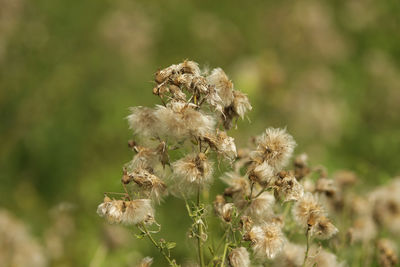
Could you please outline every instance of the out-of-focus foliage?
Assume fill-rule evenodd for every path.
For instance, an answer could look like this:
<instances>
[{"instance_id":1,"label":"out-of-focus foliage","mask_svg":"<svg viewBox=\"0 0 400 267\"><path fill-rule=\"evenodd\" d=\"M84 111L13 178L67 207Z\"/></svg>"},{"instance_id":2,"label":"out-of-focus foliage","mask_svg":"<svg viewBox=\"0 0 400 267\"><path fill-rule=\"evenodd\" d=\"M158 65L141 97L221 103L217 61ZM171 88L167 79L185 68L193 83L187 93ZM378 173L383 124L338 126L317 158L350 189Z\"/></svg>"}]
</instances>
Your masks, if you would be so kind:
<instances>
[{"instance_id":1,"label":"out-of-focus foliage","mask_svg":"<svg viewBox=\"0 0 400 267\"><path fill-rule=\"evenodd\" d=\"M221 65L235 83L235 87L248 94L254 108L247 121L239 122L238 130L231 131L238 144L245 144L250 136L260 132L267 126L287 127L299 144L296 153L307 152L312 163L327 165L329 172L343 167L355 171L363 179L361 188L380 184L399 173L400 121L400 8L398 1L347 0L343 1L310 0L298 1L105 1L0 0L0 205L25 222L53 263L62 266L132 266L151 251L151 247L137 242L128 229L105 226L95 211L105 189L120 191L121 166L132 158L126 143L131 135L125 120L129 106L152 105L157 98L152 96L154 70L188 58L213 67ZM170 198L162 205L172 205L175 209L159 209L157 216L169 229L163 232L166 238L187 242L183 232L189 221L178 214L184 210L178 201ZM182 246L175 248L176 258L182 262L193 244Z\"/></svg>"}]
</instances>

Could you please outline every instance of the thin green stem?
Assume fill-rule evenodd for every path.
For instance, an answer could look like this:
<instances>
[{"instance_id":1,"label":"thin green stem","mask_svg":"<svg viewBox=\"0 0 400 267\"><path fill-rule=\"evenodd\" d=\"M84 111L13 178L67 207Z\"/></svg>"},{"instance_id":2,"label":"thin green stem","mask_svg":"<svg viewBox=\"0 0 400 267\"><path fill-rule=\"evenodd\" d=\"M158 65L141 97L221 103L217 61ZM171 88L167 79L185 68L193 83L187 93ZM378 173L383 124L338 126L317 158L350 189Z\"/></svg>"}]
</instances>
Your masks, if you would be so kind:
<instances>
[{"instance_id":1,"label":"thin green stem","mask_svg":"<svg viewBox=\"0 0 400 267\"><path fill-rule=\"evenodd\" d=\"M201 221L199 224L198 222L198 250L200 265L201 267L205 267L204 255L203 248L202 240L203 232L203 226ZM199 209L200 205L200 187L198 187L197 196L197 206Z\"/></svg>"},{"instance_id":2,"label":"thin green stem","mask_svg":"<svg viewBox=\"0 0 400 267\"><path fill-rule=\"evenodd\" d=\"M227 252L227 250L230 244L228 243L226 243L224 247L224 250L221 263L220 267L223 267L224 265Z\"/></svg>"},{"instance_id":3,"label":"thin green stem","mask_svg":"<svg viewBox=\"0 0 400 267\"><path fill-rule=\"evenodd\" d=\"M174 260L171 260L169 256L166 254L162 248L152 236L151 234L146 227L144 223L143 223L139 225L142 227L140 227L138 226L139 229L144 232L149 239L154 245L157 249L158 248L161 253L168 262L170 266L177 266Z\"/></svg>"},{"instance_id":4,"label":"thin green stem","mask_svg":"<svg viewBox=\"0 0 400 267\"><path fill-rule=\"evenodd\" d=\"M303 262L302 267L305 267L306 265L306 263L308 256L310 246L310 242L309 227L307 227L306 234L306 249L305 256Z\"/></svg>"},{"instance_id":5,"label":"thin green stem","mask_svg":"<svg viewBox=\"0 0 400 267\"><path fill-rule=\"evenodd\" d=\"M230 230L230 228L228 227L225 232L221 239L216 248L215 253L218 253L219 250L224 241L226 241L226 237L228 233Z\"/></svg>"}]
</instances>

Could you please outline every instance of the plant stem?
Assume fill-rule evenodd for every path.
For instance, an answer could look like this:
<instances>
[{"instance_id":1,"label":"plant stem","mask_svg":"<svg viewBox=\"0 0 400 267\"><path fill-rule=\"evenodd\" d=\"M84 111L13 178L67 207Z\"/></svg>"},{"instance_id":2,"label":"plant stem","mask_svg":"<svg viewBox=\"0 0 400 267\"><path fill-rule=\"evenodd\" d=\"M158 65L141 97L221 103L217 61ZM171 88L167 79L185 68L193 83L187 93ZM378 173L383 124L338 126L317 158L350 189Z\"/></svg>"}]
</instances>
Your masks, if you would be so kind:
<instances>
[{"instance_id":1,"label":"plant stem","mask_svg":"<svg viewBox=\"0 0 400 267\"><path fill-rule=\"evenodd\" d=\"M205 267L204 257L202 241L203 232L203 228L202 223L198 223L198 249L200 265L201 267ZM200 205L200 187L198 187L197 198L197 206L199 209Z\"/></svg>"},{"instance_id":2,"label":"plant stem","mask_svg":"<svg viewBox=\"0 0 400 267\"><path fill-rule=\"evenodd\" d=\"M229 248L229 243L226 243L224 247L224 250L222 258L221 265L219 266L223 267L224 265L227 252L228 246Z\"/></svg>"},{"instance_id":3,"label":"plant stem","mask_svg":"<svg viewBox=\"0 0 400 267\"><path fill-rule=\"evenodd\" d=\"M306 250L304 260L302 266L303 267L307 266L306 265L306 263L308 256L310 244L309 226L308 225L306 232Z\"/></svg>"},{"instance_id":4,"label":"plant stem","mask_svg":"<svg viewBox=\"0 0 400 267\"><path fill-rule=\"evenodd\" d=\"M146 235L149 239L154 245L157 249L158 248L164 257L168 262L170 266L177 266L174 260L171 260L169 256L165 253L161 246L155 241L151 234L146 227L144 223L143 223L139 225L143 228L137 227L142 231L144 231Z\"/></svg>"}]
</instances>

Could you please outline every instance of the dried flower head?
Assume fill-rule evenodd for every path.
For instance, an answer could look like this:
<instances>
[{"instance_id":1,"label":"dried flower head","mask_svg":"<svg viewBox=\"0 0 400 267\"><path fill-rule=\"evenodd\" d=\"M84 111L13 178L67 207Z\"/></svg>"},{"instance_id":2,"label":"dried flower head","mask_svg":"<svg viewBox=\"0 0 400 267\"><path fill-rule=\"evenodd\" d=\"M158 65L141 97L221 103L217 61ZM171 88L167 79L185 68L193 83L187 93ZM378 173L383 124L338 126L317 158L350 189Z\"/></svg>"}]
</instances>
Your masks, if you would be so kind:
<instances>
[{"instance_id":1,"label":"dried flower head","mask_svg":"<svg viewBox=\"0 0 400 267\"><path fill-rule=\"evenodd\" d=\"M306 248L305 246L300 245L289 242L286 242L282 251L274 261L274 266L279 267L279 266L292 267L300 267L302 266L305 254Z\"/></svg>"},{"instance_id":2,"label":"dried flower head","mask_svg":"<svg viewBox=\"0 0 400 267\"><path fill-rule=\"evenodd\" d=\"M234 197L237 195L241 196L239 197L243 197L246 195L250 192L250 184L247 178L244 177L234 172L226 172L221 178L222 181L229 186L224 191L224 195Z\"/></svg>"},{"instance_id":3,"label":"dried flower head","mask_svg":"<svg viewBox=\"0 0 400 267\"><path fill-rule=\"evenodd\" d=\"M221 68L217 68L212 70L211 74L207 77L207 82L211 85L215 87L216 92L221 100L221 104L223 108L224 107L230 106L234 98L233 91L233 83L229 79L225 73Z\"/></svg>"},{"instance_id":4,"label":"dried flower head","mask_svg":"<svg viewBox=\"0 0 400 267\"><path fill-rule=\"evenodd\" d=\"M315 187L316 192L322 193L329 197L333 197L337 194L338 190L335 184L334 180L326 178L319 178L316 183L316 189Z\"/></svg>"},{"instance_id":5,"label":"dried flower head","mask_svg":"<svg viewBox=\"0 0 400 267\"><path fill-rule=\"evenodd\" d=\"M286 166L294 150L296 143L291 135L288 134L285 129L267 128L264 134L260 136L256 139L257 149L251 153L252 160L261 163L265 161L277 171L280 171L282 167Z\"/></svg>"},{"instance_id":6,"label":"dried flower head","mask_svg":"<svg viewBox=\"0 0 400 267\"><path fill-rule=\"evenodd\" d=\"M151 266L153 262L153 258L149 257L144 257L146 258L143 258L137 267L149 267Z\"/></svg>"},{"instance_id":7,"label":"dried flower head","mask_svg":"<svg viewBox=\"0 0 400 267\"><path fill-rule=\"evenodd\" d=\"M281 252L285 241L281 228L277 225L272 223L265 223L259 226L254 226L247 235L249 240L251 241L251 246L253 250L254 254L258 258L265 258L272 259Z\"/></svg>"},{"instance_id":8,"label":"dried flower head","mask_svg":"<svg viewBox=\"0 0 400 267\"><path fill-rule=\"evenodd\" d=\"M358 179L356 174L353 172L346 170L342 170L334 173L333 177L334 177L335 182L339 188L343 190L344 189L357 183Z\"/></svg>"},{"instance_id":9,"label":"dried flower head","mask_svg":"<svg viewBox=\"0 0 400 267\"><path fill-rule=\"evenodd\" d=\"M315 219L315 223L311 222L311 220L308 221L309 225L312 225L310 229L310 234L315 237L319 239L328 239L330 238L338 232L338 229L333 225L329 219L324 216L319 216L314 217Z\"/></svg>"},{"instance_id":10,"label":"dried flower head","mask_svg":"<svg viewBox=\"0 0 400 267\"><path fill-rule=\"evenodd\" d=\"M270 220L274 214L273 209L273 207L275 203L275 199L273 195L268 192L263 192L263 193L252 201L250 205L246 210L246 215L250 216L254 222L259 223Z\"/></svg>"},{"instance_id":11,"label":"dried flower head","mask_svg":"<svg viewBox=\"0 0 400 267\"><path fill-rule=\"evenodd\" d=\"M372 240L376 237L377 233L377 227L374 221L371 216L360 216L354 220L352 227L348 230L348 235L351 242L351 243L358 242L368 242Z\"/></svg>"},{"instance_id":12,"label":"dried flower head","mask_svg":"<svg viewBox=\"0 0 400 267\"><path fill-rule=\"evenodd\" d=\"M234 213L235 209L235 207L233 203L227 203L222 206L219 216L226 222L230 222L232 221L232 217Z\"/></svg>"},{"instance_id":13,"label":"dried flower head","mask_svg":"<svg viewBox=\"0 0 400 267\"><path fill-rule=\"evenodd\" d=\"M233 161L237 156L236 146L234 142L234 138L227 135L225 131L219 131L217 128L217 131L215 135L210 133L208 133L203 136L203 140L207 142L210 146L213 149L220 155L224 156L227 160Z\"/></svg>"},{"instance_id":14,"label":"dried flower head","mask_svg":"<svg viewBox=\"0 0 400 267\"><path fill-rule=\"evenodd\" d=\"M304 191L303 187L297 180L293 174L289 173L284 173L282 176L284 177L276 180L275 183L276 190L279 196L285 201L292 201L292 200L296 201L303 197Z\"/></svg>"},{"instance_id":15,"label":"dried flower head","mask_svg":"<svg viewBox=\"0 0 400 267\"><path fill-rule=\"evenodd\" d=\"M213 164L208 159L204 153L194 154L189 154L185 157L173 163L172 164L173 174L173 178L176 182L178 187L188 193L192 192L200 187L203 188L211 184L212 180L213 168Z\"/></svg>"},{"instance_id":16,"label":"dried flower head","mask_svg":"<svg viewBox=\"0 0 400 267\"><path fill-rule=\"evenodd\" d=\"M314 266L335 267L344 267L343 263L339 263L335 254L329 252L325 250L320 247L312 246L309 251L309 255L311 255L307 258L306 265L310 267Z\"/></svg>"},{"instance_id":17,"label":"dried flower head","mask_svg":"<svg viewBox=\"0 0 400 267\"><path fill-rule=\"evenodd\" d=\"M295 204L292 210L293 212L293 216L297 223L305 227L308 227L308 224L312 222L313 219L323 215L325 214L323 207L319 204L317 198L308 192L303 195L303 197L298 200Z\"/></svg>"},{"instance_id":18,"label":"dried flower head","mask_svg":"<svg viewBox=\"0 0 400 267\"><path fill-rule=\"evenodd\" d=\"M380 239L378 242L377 246L378 250L378 255L379 265L383 267L392 267L396 266L399 262L399 260L397 254L397 248L394 242L388 239Z\"/></svg>"},{"instance_id":19,"label":"dried flower head","mask_svg":"<svg viewBox=\"0 0 400 267\"><path fill-rule=\"evenodd\" d=\"M151 172L143 168L138 168L126 174L130 178L126 181L123 181L123 183L128 183L133 182L137 185L140 190L140 193L145 195L148 198L153 198L156 202L160 203L161 198L167 193L167 187L165 183L159 178Z\"/></svg>"},{"instance_id":20,"label":"dried flower head","mask_svg":"<svg viewBox=\"0 0 400 267\"><path fill-rule=\"evenodd\" d=\"M369 203L372 203L374 219L381 225L385 226L390 231L397 234L400 233L400 177L394 179L387 185L377 189L370 194L369 199Z\"/></svg>"},{"instance_id":21,"label":"dried flower head","mask_svg":"<svg viewBox=\"0 0 400 267\"><path fill-rule=\"evenodd\" d=\"M234 90L233 93L234 97L233 99L232 108L236 115L242 118L243 119L245 114L249 111L252 110L252 107L246 94L243 93L237 90Z\"/></svg>"},{"instance_id":22,"label":"dried flower head","mask_svg":"<svg viewBox=\"0 0 400 267\"><path fill-rule=\"evenodd\" d=\"M132 129L134 133L143 136L147 137L156 136L159 131L160 122L153 109L145 107L137 106L139 107L134 107L130 108L131 114L127 117L130 129Z\"/></svg>"},{"instance_id":23,"label":"dried flower head","mask_svg":"<svg viewBox=\"0 0 400 267\"><path fill-rule=\"evenodd\" d=\"M229 257L229 262L230 266L235 267L249 267L251 263L250 261L250 257L248 252L245 247L240 247L235 249L234 249L230 252Z\"/></svg>"},{"instance_id":24,"label":"dried flower head","mask_svg":"<svg viewBox=\"0 0 400 267\"><path fill-rule=\"evenodd\" d=\"M0 209L0 265L3 266L22 266L43 267L48 266L48 261L44 249L36 239L29 233L27 225L15 217L6 210Z\"/></svg>"},{"instance_id":25,"label":"dried flower head","mask_svg":"<svg viewBox=\"0 0 400 267\"><path fill-rule=\"evenodd\" d=\"M270 184L273 180L275 177L275 170L265 161L260 164L256 162L254 162L250 165L248 169L248 173L249 179L260 184L261 185L266 186Z\"/></svg>"},{"instance_id":26,"label":"dried flower head","mask_svg":"<svg viewBox=\"0 0 400 267\"><path fill-rule=\"evenodd\" d=\"M98 215L105 218L108 223L121 223L127 225L135 225L139 223L152 223L154 220L154 210L151 204L151 199L138 199L129 201L119 200L112 200L105 196L104 202L99 205L97 211Z\"/></svg>"},{"instance_id":27,"label":"dried flower head","mask_svg":"<svg viewBox=\"0 0 400 267\"><path fill-rule=\"evenodd\" d=\"M125 165L125 169L130 170L134 170L135 168L144 167L154 166L156 164L157 160L157 151L153 149L146 147L137 145L133 140L130 144L129 144L136 153L132 160Z\"/></svg>"},{"instance_id":28,"label":"dried flower head","mask_svg":"<svg viewBox=\"0 0 400 267\"><path fill-rule=\"evenodd\" d=\"M297 156L294 161L294 170L296 179L300 180L309 174L311 170L310 169L308 165L308 158L307 154L304 153Z\"/></svg>"},{"instance_id":29,"label":"dried flower head","mask_svg":"<svg viewBox=\"0 0 400 267\"><path fill-rule=\"evenodd\" d=\"M197 137L204 136L206 133L214 131L215 121L214 117L205 114L201 111L196 110L196 105L183 102L173 101L168 103L166 107L158 105L154 113L161 123L161 133L164 135L181 139L193 136Z\"/></svg>"}]
</instances>

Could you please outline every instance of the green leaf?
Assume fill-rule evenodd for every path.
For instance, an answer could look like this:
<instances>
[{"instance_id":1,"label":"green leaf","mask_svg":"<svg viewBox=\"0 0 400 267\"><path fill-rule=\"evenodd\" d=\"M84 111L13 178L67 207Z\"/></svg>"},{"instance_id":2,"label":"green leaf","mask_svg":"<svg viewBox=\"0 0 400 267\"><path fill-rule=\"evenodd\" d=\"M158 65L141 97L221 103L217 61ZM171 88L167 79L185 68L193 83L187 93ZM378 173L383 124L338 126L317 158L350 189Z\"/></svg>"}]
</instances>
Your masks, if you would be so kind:
<instances>
[{"instance_id":1,"label":"green leaf","mask_svg":"<svg viewBox=\"0 0 400 267\"><path fill-rule=\"evenodd\" d=\"M169 250L174 248L175 246L176 248L176 243L174 242L167 242L166 244L166 248Z\"/></svg>"}]
</instances>

